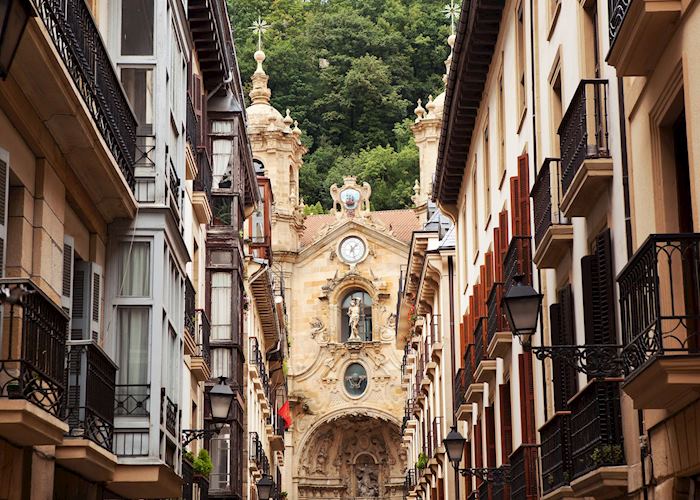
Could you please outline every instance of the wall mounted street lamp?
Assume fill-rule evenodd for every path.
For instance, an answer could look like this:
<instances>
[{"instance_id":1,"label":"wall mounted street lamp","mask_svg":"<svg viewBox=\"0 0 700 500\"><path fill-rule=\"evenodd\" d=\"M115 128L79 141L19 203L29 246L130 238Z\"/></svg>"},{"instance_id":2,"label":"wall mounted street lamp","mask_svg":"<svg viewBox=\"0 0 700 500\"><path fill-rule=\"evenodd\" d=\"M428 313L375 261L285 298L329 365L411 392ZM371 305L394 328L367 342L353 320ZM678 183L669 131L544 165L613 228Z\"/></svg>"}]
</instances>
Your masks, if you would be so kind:
<instances>
[{"instance_id":1,"label":"wall mounted street lamp","mask_svg":"<svg viewBox=\"0 0 700 500\"><path fill-rule=\"evenodd\" d=\"M219 377L219 382L207 393L211 409L211 418L213 425L213 429L183 429L182 434L183 441L181 446L185 447L194 440L210 438L218 434L227 423L230 410L234 397L234 393L226 381L226 377Z\"/></svg>"},{"instance_id":2,"label":"wall mounted street lamp","mask_svg":"<svg viewBox=\"0 0 700 500\"><path fill-rule=\"evenodd\" d=\"M274 485L271 475L264 475L256 484L258 496L258 500L269 500L271 496Z\"/></svg>"},{"instance_id":3,"label":"wall mounted street lamp","mask_svg":"<svg viewBox=\"0 0 700 500\"><path fill-rule=\"evenodd\" d=\"M459 463L461 462L466 440L457 430L454 424L447 436L442 440L449 459L452 463L456 471L463 476L471 476L476 477L485 482L491 482L495 484L506 484L510 482L509 467L493 468L489 467L479 468L460 468Z\"/></svg>"},{"instance_id":4,"label":"wall mounted street lamp","mask_svg":"<svg viewBox=\"0 0 700 500\"><path fill-rule=\"evenodd\" d=\"M537 325L542 306L543 295L537 292L532 286L522 283L523 275L514 277L514 283L502 299L502 303L512 332L519 340L525 351L532 352L539 361L548 358L562 360L578 371L592 377L612 377L619 376L622 371L622 363L618 353L621 346L610 344L538 346L532 347L532 337L537 329Z\"/></svg>"},{"instance_id":5,"label":"wall mounted street lamp","mask_svg":"<svg viewBox=\"0 0 700 500\"><path fill-rule=\"evenodd\" d=\"M29 18L35 15L34 10L29 0L0 0L0 79L4 80L7 76Z\"/></svg>"}]
</instances>

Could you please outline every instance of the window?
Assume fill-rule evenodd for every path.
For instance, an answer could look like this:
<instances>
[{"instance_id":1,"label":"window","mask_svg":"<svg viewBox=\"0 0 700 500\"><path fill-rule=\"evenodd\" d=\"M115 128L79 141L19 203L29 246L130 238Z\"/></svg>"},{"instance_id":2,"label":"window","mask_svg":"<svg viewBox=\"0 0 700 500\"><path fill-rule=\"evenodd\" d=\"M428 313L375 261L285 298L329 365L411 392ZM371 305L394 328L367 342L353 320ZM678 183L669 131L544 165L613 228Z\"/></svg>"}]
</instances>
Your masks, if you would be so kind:
<instances>
[{"instance_id":1,"label":"window","mask_svg":"<svg viewBox=\"0 0 700 500\"><path fill-rule=\"evenodd\" d=\"M139 135L151 135L153 126L153 72L152 68L121 68L121 81L137 120Z\"/></svg>"},{"instance_id":2,"label":"window","mask_svg":"<svg viewBox=\"0 0 700 500\"><path fill-rule=\"evenodd\" d=\"M516 73L518 81L518 110L520 115L522 115L526 106L526 96L525 87L526 83L525 76L525 43L524 22L523 3L521 0L516 7L516 48L517 52L516 65L517 63Z\"/></svg>"},{"instance_id":3,"label":"window","mask_svg":"<svg viewBox=\"0 0 700 500\"><path fill-rule=\"evenodd\" d=\"M144 307L119 307L117 316L119 337L119 360L118 381L119 385L142 385L148 383L148 353L150 308Z\"/></svg>"},{"instance_id":4,"label":"window","mask_svg":"<svg viewBox=\"0 0 700 500\"><path fill-rule=\"evenodd\" d=\"M266 207L265 198L265 190L263 186L258 186L261 202L259 203L257 208L254 212L251 219L251 232L250 237L253 244L261 244L265 242L265 205Z\"/></svg>"},{"instance_id":5,"label":"window","mask_svg":"<svg viewBox=\"0 0 700 500\"><path fill-rule=\"evenodd\" d=\"M551 132L552 150L555 157L559 157L560 151L560 143L558 133L558 129L562 119L562 98L561 73L558 68L551 82L551 105L550 109L552 134Z\"/></svg>"},{"instance_id":6,"label":"window","mask_svg":"<svg viewBox=\"0 0 700 500\"><path fill-rule=\"evenodd\" d=\"M231 158L233 151L233 142L228 139L215 139L212 143L213 175L213 186L220 188L231 188Z\"/></svg>"},{"instance_id":7,"label":"window","mask_svg":"<svg viewBox=\"0 0 700 500\"><path fill-rule=\"evenodd\" d=\"M213 272L211 275L211 340L230 340L232 336L231 326L232 280L230 272Z\"/></svg>"},{"instance_id":8,"label":"window","mask_svg":"<svg viewBox=\"0 0 700 500\"><path fill-rule=\"evenodd\" d=\"M120 257L119 266L119 273L118 277L123 281L120 284L118 295L124 297L146 297L150 296L150 284L151 280L150 259L150 244L146 242L124 242L119 244L119 253Z\"/></svg>"},{"instance_id":9,"label":"window","mask_svg":"<svg viewBox=\"0 0 700 500\"><path fill-rule=\"evenodd\" d=\"M211 439L210 443L213 468L210 474L210 489L215 490L225 490L230 488L231 484L231 427L228 424L221 429L220 433Z\"/></svg>"},{"instance_id":10,"label":"window","mask_svg":"<svg viewBox=\"0 0 700 500\"><path fill-rule=\"evenodd\" d=\"M354 341L372 341L372 299L367 293L361 290L356 290L347 294L342 302L341 311L341 342ZM355 339L359 336L359 340Z\"/></svg>"},{"instance_id":11,"label":"window","mask_svg":"<svg viewBox=\"0 0 700 500\"><path fill-rule=\"evenodd\" d=\"M501 61L501 67L499 77L498 100L498 134L499 146L498 168L499 176L498 180L499 184L499 189L502 184L505 174L505 113L503 67L502 56Z\"/></svg>"},{"instance_id":12,"label":"window","mask_svg":"<svg viewBox=\"0 0 700 500\"><path fill-rule=\"evenodd\" d=\"M152 55L154 47L153 41L154 25L154 4L153 0L122 0L121 21L121 54L125 56L135 56Z\"/></svg>"},{"instance_id":13,"label":"window","mask_svg":"<svg viewBox=\"0 0 700 500\"><path fill-rule=\"evenodd\" d=\"M484 176L483 185L484 207L485 207L484 214L484 226L486 227L490 219L491 209L491 176L490 153L489 130L489 116L487 115L483 138L483 168Z\"/></svg>"}]
</instances>

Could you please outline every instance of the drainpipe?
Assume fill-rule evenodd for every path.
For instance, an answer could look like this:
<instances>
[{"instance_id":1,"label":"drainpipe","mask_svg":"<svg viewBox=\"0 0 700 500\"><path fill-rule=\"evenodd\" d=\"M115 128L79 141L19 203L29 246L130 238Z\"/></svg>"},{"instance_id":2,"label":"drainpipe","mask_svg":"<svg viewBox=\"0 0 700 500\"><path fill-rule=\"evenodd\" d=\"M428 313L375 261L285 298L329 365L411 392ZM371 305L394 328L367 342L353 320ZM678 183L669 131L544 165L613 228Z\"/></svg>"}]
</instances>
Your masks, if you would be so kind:
<instances>
[{"instance_id":1,"label":"drainpipe","mask_svg":"<svg viewBox=\"0 0 700 500\"><path fill-rule=\"evenodd\" d=\"M535 71L535 51L534 46L535 42L534 27L535 18L534 7L534 0L530 0L530 41L531 63L531 85L532 95L531 101L532 125L532 143L533 161L535 176L537 175L538 155L537 129L536 112L536 88L535 84L536 80ZM545 360L541 359L542 385L542 390L544 410L544 421L546 422L548 418L548 401L546 379ZM544 315L541 307L539 312L540 332L540 345L544 346ZM537 286L541 294L542 286L542 281L541 270L537 269Z\"/></svg>"},{"instance_id":2,"label":"drainpipe","mask_svg":"<svg viewBox=\"0 0 700 500\"><path fill-rule=\"evenodd\" d=\"M626 139L626 115L624 97L623 78L618 76L617 81L619 117L619 121L621 144L621 161L624 207L626 247L626 260L629 261L633 254L633 248L631 218L631 205L630 200L628 155ZM648 500L648 489L645 462L646 457L651 455L650 450L651 441L649 436L645 429L643 410L637 410L637 417L639 430L640 452L641 471L642 479L642 491L644 500Z\"/></svg>"},{"instance_id":3,"label":"drainpipe","mask_svg":"<svg viewBox=\"0 0 700 500\"><path fill-rule=\"evenodd\" d=\"M454 384L455 376L455 362L455 332L454 319L455 315L454 294L454 264L452 256L448 256L448 270L449 292L449 317L450 331L451 353L451 361L450 365L452 385ZM455 487L455 495L458 500L460 497L460 477L456 466L454 467ZM456 429L457 423L455 415L456 409L453 389L453 424Z\"/></svg>"}]
</instances>

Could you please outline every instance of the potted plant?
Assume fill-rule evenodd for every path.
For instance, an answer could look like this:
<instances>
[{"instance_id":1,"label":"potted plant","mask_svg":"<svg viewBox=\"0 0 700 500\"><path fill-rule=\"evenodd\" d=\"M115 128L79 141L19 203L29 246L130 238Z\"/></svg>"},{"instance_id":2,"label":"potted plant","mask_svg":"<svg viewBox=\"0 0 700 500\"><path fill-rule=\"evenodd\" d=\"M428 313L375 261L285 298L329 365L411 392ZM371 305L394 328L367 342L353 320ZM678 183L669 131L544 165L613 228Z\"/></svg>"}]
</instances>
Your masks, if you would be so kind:
<instances>
[{"instance_id":1,"label":"potted plant","mask_svg":"<svg viewBox=\"0 0 700 500\"><path fill-rule=\"evenodd\" d=\"M427 467L428 463L428 458L426 454L422 452L421 452L416 463L416 467L420 470L424 470Z\"/></svg>"},{"instance_id":2,"label":"potted plant","mask_svg":"<svg viewBox=\"0 0 700 500\"><path fill-rule=\"evenodd\" d=\"M193 461L193 467L195 474L195 476L199 476L205 479L207 479L209 475L213 468L213 464L210 455L206 449L201 449L196 457Z\"/></svg>"}]
</instances>

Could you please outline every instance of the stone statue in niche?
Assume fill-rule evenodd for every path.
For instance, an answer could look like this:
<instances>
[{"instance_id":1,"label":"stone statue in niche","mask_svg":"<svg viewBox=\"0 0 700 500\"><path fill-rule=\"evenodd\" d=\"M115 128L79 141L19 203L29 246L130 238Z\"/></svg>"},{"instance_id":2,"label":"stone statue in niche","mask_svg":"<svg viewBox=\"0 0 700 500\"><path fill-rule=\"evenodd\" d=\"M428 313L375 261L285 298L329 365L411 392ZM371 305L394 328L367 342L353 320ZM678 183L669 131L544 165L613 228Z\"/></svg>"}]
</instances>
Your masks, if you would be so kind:
<instances>
[{"instance_id":1,"label":"stone statue in niche","mask_svg":"<svg viewBox=\"0 0 700 500\"><path fill-rule=\"evenodd\" d=\"M350 331L350 335L348 339L349 342L361 342L362 340L359 335L360 307L360 299L356 297L353 298L349 307L348 308L349 325Z\"/></svg>"},{"instance_id":2,"label":"stone statue in niche","mask_svg":"<svg viewBox=\"0 0 700 500\"><path fill-rule=\"evenodd\" d=\"M369 457L363 457L357 462L355 471L356 487L356 496L362 498L377 498L379 495L379 484L377 467Z\"/></svg>"}]
</instances>

